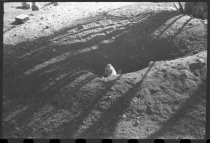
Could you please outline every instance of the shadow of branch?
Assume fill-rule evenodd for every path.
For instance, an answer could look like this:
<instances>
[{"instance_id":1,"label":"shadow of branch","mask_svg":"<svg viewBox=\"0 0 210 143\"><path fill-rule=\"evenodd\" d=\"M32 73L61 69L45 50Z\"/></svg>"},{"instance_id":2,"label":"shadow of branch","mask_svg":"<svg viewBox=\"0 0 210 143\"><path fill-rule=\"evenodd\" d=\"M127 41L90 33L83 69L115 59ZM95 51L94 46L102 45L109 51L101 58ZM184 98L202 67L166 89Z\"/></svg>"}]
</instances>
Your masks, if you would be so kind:
<instances>
[{"instance_id":1,"label":"shadow of branch","mask_svg":"<svg viewBox=\"0 0 210 143\"><path fill-rule=\"evenodd\" d=\"M117 124L124 112L129 106L131 104L129 104L133 97L135 93L139 91L143 82L147 76L147 75L153 66L154 64L153 62L148 68L140 81L139 81L132 87L123 95L119 99L115 99L118 101L116 101L105 111L99 119L91 124L92 125L77 136L78 137L85 137L90 138L95 137L100 138L109 137L113 135Z\"/></svg>"},{"instance_id":2,"label":"shadow of branch","mask_svg":"<svg viewBox=\"0 0 210 143\"><path fill-rule=\"evenodd\" d=\"M205 81L203 81L196 90L183 104L177 112L170 117L167 121L163 123L161 128L155 132L149 135L147 138L150 139L158 138L159 136L163 135L168 132L171 131L174 126L176 126L179 121L190 111L198 104L200 100L204 98L204 97L201 96L204 91L205 93L206 88L206 84Z\"/></svg>"}]
</instances>

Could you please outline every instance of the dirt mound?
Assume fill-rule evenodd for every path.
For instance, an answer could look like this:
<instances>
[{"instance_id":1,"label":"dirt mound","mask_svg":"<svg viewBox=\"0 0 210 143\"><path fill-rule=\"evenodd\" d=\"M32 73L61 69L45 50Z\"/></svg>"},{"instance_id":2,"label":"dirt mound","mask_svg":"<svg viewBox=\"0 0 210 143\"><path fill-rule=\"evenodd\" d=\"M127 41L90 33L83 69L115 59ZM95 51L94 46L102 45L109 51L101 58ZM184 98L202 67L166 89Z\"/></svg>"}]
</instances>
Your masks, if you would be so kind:
<instances>
[{"instance_id":1,"label":"dirt mound","mask_svg":"<svg viewBox=\"0 0 210 143\"><path fill-rule=\"evenodd\" d=\"M186 136L194 138L204 138L205 132L205 97L207 33L207 26L200 20L176 12L170 6L166 8L163 4L147 3L124 6L123 8L102 12L76 20L58 31L51 30L57 26L51 21L53 26L41 37L36 38L32 37L43 32L44 27L34 33L20 32L26 27L33 31L30 27L39 23L35 17L31 24L22 25L4 33L3 86L4 91L3 96L4 101L3 108L3 133L5 137L56 137L61 138L65 137L130 138L182 138ZM121 70L122 74L105 78L101 78L104 72L104 68L110 62L117 70ZM21 34L9 39L14 32ZM49 16L42 13L37 16ZM195 133L193 129L199 129Z\"/></svg>"},{"instance_id":2,"label":"dirt mound","mask_svg":"<svg viewBox=\"0 0 210 143\"><path fill-rule=\"evenodd\" d=\"M94 77L91 73L82 76L62 87L54 96L57 104L33 104L25 106L23 105L8 112L3 118L4 123L10 123L11 133L6 136L39 137L57 137L61 138L65 137L106 138L182 138L190 135L192 138L204 138L205 126L205 109L206 71L206 51L193 56L189 56L185 58L169 61L161 61L152 63L146 68L137 72L119 75L103 79ZM201 67L193 70L188 67L195 63L199 63L197 59L202 59ZM11 128L11 124L17 129ZM16 118L14 116L20 116Z\"/></svg>"}]
</instances>

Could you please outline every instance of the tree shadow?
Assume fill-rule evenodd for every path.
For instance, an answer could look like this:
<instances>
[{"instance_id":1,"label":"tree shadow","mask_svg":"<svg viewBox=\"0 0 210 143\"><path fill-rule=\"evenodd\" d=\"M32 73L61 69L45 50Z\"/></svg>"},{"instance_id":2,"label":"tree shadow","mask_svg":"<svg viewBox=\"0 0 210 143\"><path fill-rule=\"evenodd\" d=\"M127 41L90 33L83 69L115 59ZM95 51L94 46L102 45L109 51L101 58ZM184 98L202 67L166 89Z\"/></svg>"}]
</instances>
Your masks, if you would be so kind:
<instances>
[{"instance_id":1,"label":"tree shadow","mask_svg":"<svg viewBox=\"0 0 210 143\"><path fill-rule=\"evenodd\" d=\"M61 103L53 98L53 95L59 93L61 88L67 85L70 81L74 81L78 76L83 75L89 71L82 70L84 71L79 70L75 70L73 74L72 72L67 74L63 77L65 79L57 81L57 83L43 90L37 91L37 89L36 88L33 92L33 87L36 87L36 85L30 85L31 88L29 88L29 93L33 93L36 92L36 96L34 97L29 101L27 100L23 101L15 100L15 104L13 101L13 106L17 106L14 104L23 105L24 107L28 106L25 110L16 115L6 122L4 122L4 135L8 135L13 131L15 130L15 126L21 127L25 126L27 122L29 122L31 118L34 114L35 113L43 107L47 105L50 105L55 107L58 109L68 109L68 106L65 105L64 102ZM71 95L75 96L78 90L96 77L96 75L91 75L86 78L80 82L71 90ZM24 133L20 135L23 135L26 137L31 134L32 129L31 128L26 126L23 130ZM15 121L15 125L14 125L13 121ZM31 100L33 101L31 104Z\"/></svg>"},{"instance_id":2,"label":"tree shadow","mask_svg":"<svg viewBox=\"0 0 210 143\"><path fill-rule=\"evenodd\" d=\"M44 4L42 8L49 6L53 4L53 2L49 2L45 4Z\"/></svg>"},{"instance_id":3,"label":"tree shadow","mask_svg":"<svg viewBox=\"0 0 210 143\"><path fill-rule=\"evenodd\" d=\"M30 10L29 9L31 8L27 8L22 6L17 6L16 9Z\"/></svg>"},{"instance_id":4,"label":"tree shadow","mask_svg":"<svg viewBox=\"0 0 210 143\"><path fill-rule=\"evenodd\" d=\"M115 102L104 111L103 112L101 117L96 121L91 124L88 128L84 130L78 135L76 136L79 137L92 138L92 137L96 138L100 138L109 137L113 135L118 122L122 116L125 110L130 106L130 102L135 94L137 92L141 89L141 85L144 81L152 67L153 67L154 63L152 63L147 69L142 77L140 81L139 81L129 89L128 90L126 93L114 101ZM98 110L100 110L100 107L94 107Z\"/></svg>"},{"instance_id":5,"label":"tree shadow","mask_svg":"<svg viewBox=\"0 0 210 143\"><path fill-rule=\"evenodd\" d=\"M46 37L42 37L32 41L27 41L19 43L16 45L4 45L3 56L3 83L4 95L9 100L16 102L16 104L36 103L47 104L56 104L52 98L52 95L58 93L60 89L77 78L91 71L94 75L84 80L71 90L71 95L76 97L81 87L85 85L96 77L100 76L104 71L105 64L111 63L117 70L122 69L123 73L139 70L146 67L151 60L155 61L160 55L157 54L151 34L168 20L173 17L181 14L173 11L162 11L157 13L151 12L147 13L143 13L129 19L124 17L120 17L104 14L99 15L94 18L89 18L76 21L74 25L71 25L66 28L54 33L54 34ZM84 105L88 102L87 106L79 117L66 126L65 131L62 135L67 137L74 134L78 129L82 122L92 110L104 94L105 95L115 82L115 80L112 82L107 84L103 90L98 93L99 94L94 101L87 101L79 103ZM129 90L127 94L108 110L104 115L111 116L109 112L117 112L115 117L120 116L123 112L120 108L127 108L127 105L124 105L124 101L129 102L143 81L144 77L139 83ZM94 24L105 19L120 22L123 20L127 20L137 22L130 25L121 25L117 28L107 29L100 31L90 31L96 28L100 28L100 26L94 26ZM25 117L30 116L38 109L34 108L29 110L27 110L18 117L21 121ZM89 30L92 34L87 33L85 36L72 41L72 35L76 36L81 32L86 32ZM96 134L95 127L91 127L86 132L91 135ZM100 120L94 124L98 126L107 118L103 115ZM113 128L109 129L112 134L118 118L114 119L110 118L113 120ZM171 54L169 49L162 58L167 55L167 57ZM88 24L93 24L93 27L85 28ZM106 27L110 26L110 24L101 26ZM80 40L85 37L86 41ZM103 35L101 36L97 36L98 33ZM164 47L161 51L165 51ZM134 55L134 59L130 58ZM95 34L96 36L90 37Z\"/></svg>"},{"instance_id":6,"label":"tree shadow","mask_svg":"<svg viewBox=\"0 0 210 143\"><path fill-rule=\"evenodd\" d=\"M5 122L4 120L3 125L3 129L2 127L3 132L3 136L11 136L9 137L13 136L12 133L13 132L16 130L18 124L18 126L22 126L26 123L24 122L32 117L30 116L45 105L39 103L35 103L33 104L29 104L25 106L28 106L26 110L22 112L21 112L9 120L10 121ZM16 120L15 121L15 122L12 121Z\"/></svg>"},{"instance_id":7,"label":"tree shadow","mask_svg":"<svg viewBox=\"0 0 210 143\"><path fill-rule=\"evenodd\" d=\"M204 80L198 87L195 92L191 95L190 96L183 104L178 111L169 118L166 122L162 123L162 127L158 130L151 134L146 138L151 139L152 139L160 137L160 136L165 134L170 131L174 129L172 128L175 127L181 119L183 119L184 116L187 115L188 112L192 111L195 106L205 97L201 96L200 96L204 89L205 91L206 89L206 84Z\"/></svg>"},{"instance_id":8,"label":"tree shadow","mask_svg":"<svg viewBox=\"0 0 210 143\"><path fill-rule=\"evenodd\" d=\"M177 36L178 35L183 32L184 32L186 25L194 18L190 17L192 18L187 19L179 29L174 34L169 36L166 38L160 38L160 35L162 35L164 30L165 31L173 24L168 24L170 25L165 28L157 37L157 38L154 39L152 43L149 47L151 49L156 49L155 54L154 52L150 52L152 56L153 56L156 61L159 60L169 60L184 56L185 55L189 52L187 47L186 46L186 45L177 46L176 44L178 43L172 41L175 40ZM183 15L179 17L172 22L173 23L182 17L183 17ZM183 52L184 51L186 52Z\"/></svg>"},{"instance_id":9,"label":"tree shadow","mask_svg":"<svg viewBox=\"0 0 210 143\"><path fill-rule=\"evenodd\" d=\"M56 39L63 42L65 42L62 40L69 41L70 41L68 31L72 31L70 30L75 27L71 27L56 33L53 35L45 38L41 38L33 41L31 42L27 41L14 46L16 47L7 45L3 46L6 47L3 49L7 49L7 47L13 47L11 52L10 50L11 55L8 55L7 60L7 68L11 70L4 72L7 73L12 72L13 67L16 72L17 72L17 68L22 71L31 68L37 64L46 61L51 59L49 58L53 58L60 54L60 56L64 56L71 52L72 51L76 50L80 51L80 50L91 46L94 44L98 43L103 40L108 39L110 39L110 37L117 36L119 32L120 33L124 33L122 32L125 31L130 27L125 26L125 30L117 29L112 33L105 36L101 38L95 38L86 42L76 42L76 43L57 45L50 42L57 37L63 37L60 35L66 35L63 39L64 40L59 39ZM112 60L113 62L118 64L121 59L125 59L122 57L127 55L126 54L122 54L118 61L113 61L117 59L113 57L117 55L111 53L114 51L122 53L123 53L127 52L125 48L129 46L130 42L124 40L126 38L131 35L127 34L129 35L121 36L120 36L115 40L113 44L110 44L105 47L101 46L98 46L96 58L99 58L105 50L106 47L107 54L110 54L109 59L110 63ZM128 32L131 34L135 34L133 33L138 29L142 29L138 34L142 34L143 29L149 29L146 27L139 28L144 25L140 24L142 23L148 25L149 23L153 23L155 17L157 18L156 19L162 16L166 19L163 19L161 23L159 23L156 27L154 24L149 27L152 27L151 31L147 32L149 33L156 29L166 20L177 14L177 13L172 12L162 12L154 16L149 17L147 21L141 22L138 27L131 27L132 31ZM143 42L143 39L139 39L133 36L129 39L133 39L140 40L140 42L134 45L139 46L147 44L148 43ZM29 64L28 66L26 63L27 60L34 61ZM14 59L17 65L16 69L14 63ZM140 61L146 57L138 59ZM91 22L89 22L82 24L85 25ZM11 63L12 68L8 67ZM85 55L89 56L90 52ZM105 59L104 57L100 57L104 59L102 61L106 60ZM130 60L136 64L135 61ZM116 64L117 68L120 66ZM102 34L105 31L101 31ZM169 15L167 17L166 13ZM144 18L145 15L144 16L140 18ZM135 32L136 34L137 36L137 32ZM126 42L122 42L123 40ZM92 35L95 34L94 32ZM139 43L142 42L143 44ZM143 35L145 35L144 32ZM91 35L90 33L89 36Z\"/></svg>"},{"instance_id":10,"label":"tree shadow","mask_svg":"<svg viewBox=\"0 0 210 143\"><path fill-rule=\"evenodd\" d=\"M182 15L179 16L175 19L165 28L161 31L157 38L158 40L160 36L171 26L178 20L184 16Z\"/></svg>"},{"instance_id":11,"label":"tree shadow","mask_svg":"<svg viewBox=\"0 0 210 143\"><path fill-rule=\"evenodd\" d=\"M13 29L14 28L16 27L14 26L13 26L9 28L2 33L5 33Z\"/></svg>"},{"instance_id":12,"label":"tree shadow","mask_svg":"<svg viewBox=\"0 0 210 143\"><path fill-rule=\"evenodd\" d=\"M83 122L88 116L102 97L106 95L106 94L115 83L120 79L122 75L119 75L116 79L112 80L106 84L105 85L103 89L97 91L95 94L96 98L95 96L94 100L86 101L82 101L86 103L84 103L84 107L81 113L74 119L69 123L63 124L61 128L63 129L63 132L59 134L59 137L66 138L67 136L67 138L71 137L75 137L74 135L78 130L80 126L81 126Z\"/></svg>"},{"instance_id":13,"label":"tree shadow","mask_svg":"<svg viewBox=\"0 0 210 143\"><path fill-rule=\"evenodd\" d=\"M11 29L15 28L15 25L21 25L25 23L16 22L18 21L14 21L10 24L14 26L13 27L6 31L12 30ZM4 33L5 33L5 32L4 31Z\"/></svg>"},{"instance_id":14,"label":"tree shadow","mask_svg":"<svg viewBox=\"0 0 210 143\"><path fill-rule=\"evenodd\" d=\"M179 28L177 32L173 35L171 39L175 38L176 36L182 32L185 27L193 18L191 17L186 21L185 22L182 26L183 27Z\"/></svg>"}]
</instances>

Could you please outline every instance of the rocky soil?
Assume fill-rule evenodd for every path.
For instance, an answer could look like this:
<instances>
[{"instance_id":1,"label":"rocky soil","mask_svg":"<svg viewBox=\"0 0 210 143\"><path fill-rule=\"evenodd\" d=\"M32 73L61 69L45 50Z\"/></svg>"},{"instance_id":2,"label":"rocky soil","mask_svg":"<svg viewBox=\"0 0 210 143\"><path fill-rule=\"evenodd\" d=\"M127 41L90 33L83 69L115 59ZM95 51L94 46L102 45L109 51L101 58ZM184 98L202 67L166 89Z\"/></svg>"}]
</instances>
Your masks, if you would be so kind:
<instances>
[{"instance_id":1,"label":"rocky soil","mask_svg":"<svg viewBox=\"0 0 210 143\"><path fill-rule=\"evenodd\" d=\"M135 138L162 138L177 139L181 138L200 139L205 138L206 110L206 85L207 53L207 25L200 19L178 13L171 3L130 2L124 3L103 3L99 2L85 3L61 3L55 7L47 3L38 3L41 9L37 11L20 9L21 3L4 3L3 70L3 137L10 138ZM118 70L123 71L117 75L103 78L104 68L109 62ZM23 24L17 25L14 21L15 16L23 13L28 14L30 19Z\"/></svg>"}]
</instances>

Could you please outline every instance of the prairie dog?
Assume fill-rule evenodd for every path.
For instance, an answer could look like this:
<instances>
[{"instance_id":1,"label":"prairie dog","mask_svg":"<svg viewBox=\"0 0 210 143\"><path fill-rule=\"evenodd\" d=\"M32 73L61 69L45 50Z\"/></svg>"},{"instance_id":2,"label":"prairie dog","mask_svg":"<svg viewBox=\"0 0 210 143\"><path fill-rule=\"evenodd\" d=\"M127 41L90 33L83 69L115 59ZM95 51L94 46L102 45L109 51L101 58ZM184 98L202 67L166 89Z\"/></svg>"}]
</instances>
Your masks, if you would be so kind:
<instances>
[{"instance_id":1,"label":"prairie dog","mask_svg":"<svg viewBox=\"0 0 210 143\"><path fill-rule=\"evenodd\" d=\"M116 75L117 73L113 66L111 64L107 64L107 66L105 68L105 76L107 76Z\"/></svg>"}]
</instances>

